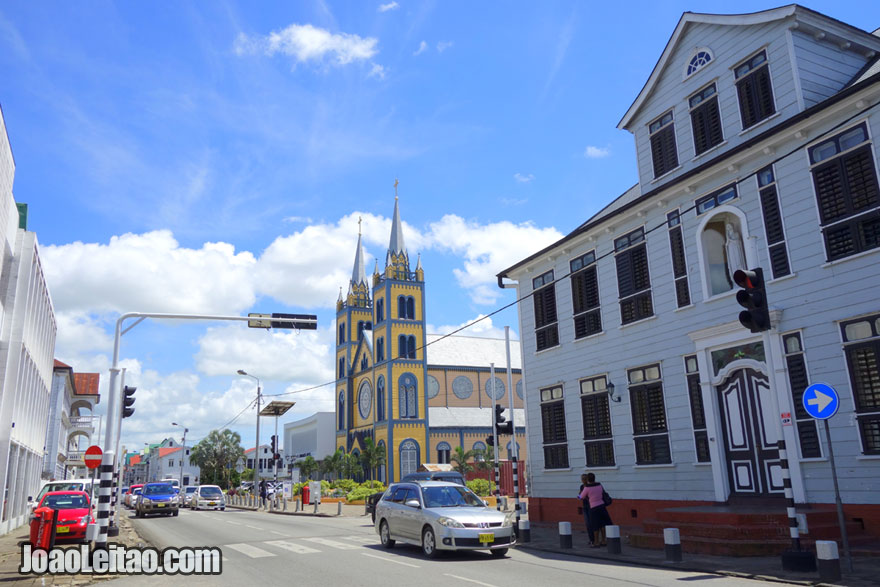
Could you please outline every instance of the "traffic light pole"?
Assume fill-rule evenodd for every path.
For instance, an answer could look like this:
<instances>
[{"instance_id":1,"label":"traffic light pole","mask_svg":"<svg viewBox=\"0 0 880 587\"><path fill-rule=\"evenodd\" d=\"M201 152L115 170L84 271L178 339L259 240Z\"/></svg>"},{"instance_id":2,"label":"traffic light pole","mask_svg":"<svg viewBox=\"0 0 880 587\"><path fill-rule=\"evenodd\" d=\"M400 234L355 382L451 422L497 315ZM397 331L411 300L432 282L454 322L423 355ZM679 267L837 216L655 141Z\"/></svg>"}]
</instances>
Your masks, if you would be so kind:
<instances>
[{"instance_id":1,"label":"traffic light pole","mask_svg":"<svg viewBox=\"0 0 880 587\"><path fill-rule=\"evenodd\" d=\"M495 422L495 406L497 403L495 385L495 368L494 363L490 363L490 379L492 383L492 389L493 409L491 415L491 421L493 441L494 463L494 474L495 488L494 492L496 499L496 509L500 511L501 507L500 496L500 478L498 454L498 441L497 428Z\"/></svg>"},{"instance_id":2,"label":"traffic light pole","mask_svg":"<svg viewBox=\"0 0 880 587\"><path fill-rule=\"evenodd\" d=\"M278 422L279 418L277 415L275 418L275 435L276 443L275 450L273 450L274 476L274 480L275 486L274 491L277 492L278 488L278 459L275 457L278 452L278 434L277 436L278 428Z\"/></svg>"},{"instance_id":3,"label":"traffic light pole","mask_svg":"<svg viewBox=\"0 0 880 587\"><path fill-rule=\"evenodd\" d=\"M510 327L505 325L505 335L507 370L507 386L508 390L510 411L511 449L511 457L513 472L513 479L516 519L515 532L519 533L519 525L521 513L520 492L520 488L518 470L518 452L515 427L514 404L514 389L512 383L512 374L510 354Z\"/></svg>"},{"instance_id":4,"label":"traffic light pole","mask_svg":"<svg viewBox=\"0 0 880 587\"><path fill-rule=\"evenodd\" d=\"M108 454L112 460L111 466L115 466L115 453L111 448L116 446L116 438L121 435L121 423L122 409L116 404L122 404L122 387L119 383L119 356L121 336L147 318L178 320L207 320L255 322L253 317L213 315L157 313L128 312L119 316L116 322L113 353L108 390L107 423L103 446L105 458ZM260 323L259 327L278 327L283 324L295 327L314 329L317 324L317 319L311 316L299 315L290 318L279 315L271 315L271 323L264 325ZM102 516L109 519L110 511L109 493L105 496L99 494L98 515L100 528ZM106 548L107 534L99 532L95 544L96 548ZM123 331L122 326L125 321L133 318L137 319L134 323ZM102 472L105 465L102 461Z\"/></svg>"}]
</instances>

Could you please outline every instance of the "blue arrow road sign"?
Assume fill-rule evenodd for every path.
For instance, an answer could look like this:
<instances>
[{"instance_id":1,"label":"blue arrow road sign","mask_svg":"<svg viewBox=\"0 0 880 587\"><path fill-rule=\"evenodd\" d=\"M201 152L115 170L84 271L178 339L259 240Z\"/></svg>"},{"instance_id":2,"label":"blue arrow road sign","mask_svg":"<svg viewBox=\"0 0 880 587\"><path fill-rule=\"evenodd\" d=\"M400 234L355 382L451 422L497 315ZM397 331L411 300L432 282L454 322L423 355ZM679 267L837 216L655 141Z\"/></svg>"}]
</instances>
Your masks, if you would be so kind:
<instances>
[{"instance_id":1,"label":"blue arrow road sign","mask_svg":"<svg viewBox=\"0 0 880 587\"><path fill-rule=\"evenodd\" d=\"M837 393L830 385L822 383L815 383L806 388L803 394L803 405L807 413L813 418L825 420L835 415L839 407L839 397Z\"/></svg>"}]
</instances>

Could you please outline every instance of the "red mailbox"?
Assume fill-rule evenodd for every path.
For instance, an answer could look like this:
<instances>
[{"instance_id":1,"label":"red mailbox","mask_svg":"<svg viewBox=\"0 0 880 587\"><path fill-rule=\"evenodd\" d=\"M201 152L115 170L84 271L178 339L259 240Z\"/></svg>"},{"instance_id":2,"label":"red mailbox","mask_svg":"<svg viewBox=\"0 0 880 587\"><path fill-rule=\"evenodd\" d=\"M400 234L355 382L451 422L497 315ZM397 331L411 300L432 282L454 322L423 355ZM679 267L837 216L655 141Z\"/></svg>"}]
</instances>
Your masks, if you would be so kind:
<instances>
[{"instance_id":1,"label":"red mailbox","mask_svg":"<svg viewBox=\"0 0 880 587\"><path fill-rule=\"evenodd\" d=\"M311 503L310 496L310 489L308 483L302 486L302 501L303 505Z\"/></svg>"},{"instance_id":2,"label":"red mailbox","mask_svg":"<svg viewBox=\"0 0 880 587\"><path fill-rule=\"evenodd\" d=\"M42 549L47 551L54 546L55 530L55 523L57 516L57 511L48 507L41 507L36 509L31 517L30 532L30 541L35 549Z\"/></svg>"}]
</instances>

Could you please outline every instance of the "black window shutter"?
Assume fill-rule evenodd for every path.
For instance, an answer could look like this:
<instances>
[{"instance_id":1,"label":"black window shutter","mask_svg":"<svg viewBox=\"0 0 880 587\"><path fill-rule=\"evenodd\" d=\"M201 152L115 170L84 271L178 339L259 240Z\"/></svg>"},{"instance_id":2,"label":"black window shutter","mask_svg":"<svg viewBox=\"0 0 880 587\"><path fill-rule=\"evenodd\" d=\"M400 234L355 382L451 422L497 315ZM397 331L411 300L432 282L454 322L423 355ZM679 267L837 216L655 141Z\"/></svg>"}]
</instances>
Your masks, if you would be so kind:
<instances>
[{"instance_id":1,"label":"black window shutter","mask_svg":"<svg viewBox=\"0 0 880 587\"><path fill-rule=\"evenodd\" d=\"M783 228L777 194L775 186L771 186L760 191L760 197L765 224L765 228L768 244L774 244L784 240Z\"/></svg>"},{"instance_id":2,"label":"black window shutter","mask_svg":"<svg viewBox=\"0 0 880 587\"><path fill-rule=\"evenodd\" d=\"M633 278L633 264L632 257L633 251L632 250L617 254L616 259L617 275L618 281L619 297L623 298L633 294L636 290Z\"/></svg>"},{"instance_id":3,"label":"black window shutter","mask_svg":"<svg viewBox=\"0 0 880 587\"><path fill-rule=\"evenodd\" d=\"M650 282L646 247L644 244L632 250L633 284L636 292L650 288Z\"/></svg>"},{"instance_id":4,"label":"black window shutter","mask_svg":"<svg viewBox=\"0 0 880 587\"><path fill-rule=\"evenodd\" d=\"M718 144L723 140L720 117L717 98L714 98L695 109L691 112L691 116L694 138L695 153L698 155Z\"/></svg>"},{"instance_id":5,"label":"black window shutter","mask_svg":"<svg viewBox=\"0 0 880 587\"><path fill-rule=\"evenodd\" d=\"M841 159L837 158L813 169L814 180L822 223L826 224L848 215L847 200L842 176Z\"/></svg>"},{"instance_id":6,"label":"black window shutter","mask_svg":"<svg viewBox=\"0 0 880 587\"><path fill-rule=\"evenodd\" d=\"M677 153L675 139L674 128L674 124L668 124L666 127L654 133L651 137L652 160L654 169L654 176L658 177L664 174L678 165Z\"/></svg>"},{"instance_id":7,"label":"black window shutter","mask_svg":"<svg viewBox=\"0 0 880 587\"><path fill-rule=\"evenodd\" d=\"M674 277L683 277L686 273L686 264L684 250L682 231L680 226L670 230L669 235Z\"/></svg>"},{"instance_id":8,"label":"black window shutter","mask_svg":"<svg viewBox=\"0 0 880 587\"><path fill-rule=\"evenodd\" d=\"M763 67L753 75L756 77L756 89L760 120L768 117L775 112L769 69L769 67Z\"/></svg>"},{"instance_id":9,"label":"black window shutter","mask_svg":"<svg viewBox=\"0 0 880 587\"><path fill-rule=\"evenodd\" d=\"M757 122L757 114L755 106L753 80L753 76L748 76L737 83L737 92L738 96L743 129L750 127Z\"/></svg>"},{"instance_id":10,"label":"black window shutter","mask_svg":"<svg viewBox=\"0 0 880 587\"><path fill-rule=\"evenodd\" d=\"M847 347L846 352L854 389L854 396L857 412L870 412L880 410L880 340Z\"/></svg>"},{"instance_id":11,"label":"black window shutter","mask_svg":"<svg viewBox=\"0 0 880 587\"><path fill-rule=\"evenodd\" d=\"M878 185L871 150L871 145L866 145L841 158L851 203L852 212L856 213L863 210L874 207L878 204Z\"/></svg>"}]
</instances>

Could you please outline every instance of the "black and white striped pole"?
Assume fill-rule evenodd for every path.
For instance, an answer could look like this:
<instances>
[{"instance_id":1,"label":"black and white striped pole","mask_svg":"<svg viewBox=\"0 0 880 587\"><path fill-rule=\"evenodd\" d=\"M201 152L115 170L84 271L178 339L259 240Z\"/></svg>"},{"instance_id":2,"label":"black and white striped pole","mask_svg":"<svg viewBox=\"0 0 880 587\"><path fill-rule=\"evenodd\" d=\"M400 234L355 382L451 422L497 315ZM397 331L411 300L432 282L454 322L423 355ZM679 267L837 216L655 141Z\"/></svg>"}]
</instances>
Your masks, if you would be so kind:
<instances>
[{"instance_id":1,"label":"black and white striped pole","mask_svg":"<svg viewBox=\"0 0 880 587\"><path fill-rule=\"evenodd\" d=\"M513 394L514 396L514 390L512 382L512 374L510 354L510 327L505 325L505 335L507 370L507 389L509 398L511 441L511 457L513 472L513 478L516 520L515 527L518 531L521 515L520 488L518 470L518 449L516 437L516 426Z\"/></svg>"},{"instance_id":2,"label":"black and white striped pole","mask_svg":"<svg viewBox=\"0 0 880 587\"><path fill-rule=\"evenodd\" d=\"M110 515L112 481L115 462L115 456L112 450L103 454L99 472L98 506L97 515L97 535L95 539L95 549L107 550L107 544Z\"/></svg>"},{"instance_id":3,"label":"black and white striped pole","mask_svg":"<svg viewBox=\"0 0 880 587\"><path fill-rule=\"evenodd\" d=\"M620 526L615 525L609 525L605 527L607 547L608 553L613 554L621 554Z\"/></svg>"},{"instance_id":4,"label":"black and white striped pole","mask_svg":"<svg viewBox=\"0 0 880 587\"><path fill-rule=\"evenodd\" d=\"M679 529L675 528L664 528L664 541L666 562L682 562L682 550Z\"/></svg>"},{"instance_id":5,"label":"black and white striped pole","mask_svg":"<svg viewBox=\"0 0 880 587\"><path fill-rule=\"evenodd\" d=\"M796 512L796 506L793 494L789 465L786 446L784 439L778 440L778 447L785 498L790 536L792 543L791 550L798 551L802 550L800 541L798 524Z\"/></svg>"},{"instance_id":6,"label":"black and white striped pole","mask_svg":"<svg viewBox=\"0 0 880 587\"><path fill-rule=\"evenodd\" d=\"M497 429L495 423L494 409L497 402L495 386L495 368L494 363L490 363L490 377L493 403L493 407L491 425L492 429L494 462L494 478L495 488L494 493L496 500L496 509L501 511L500 483L500 478L498 452L498 440Z\"/></svg>"}]
</instances>

